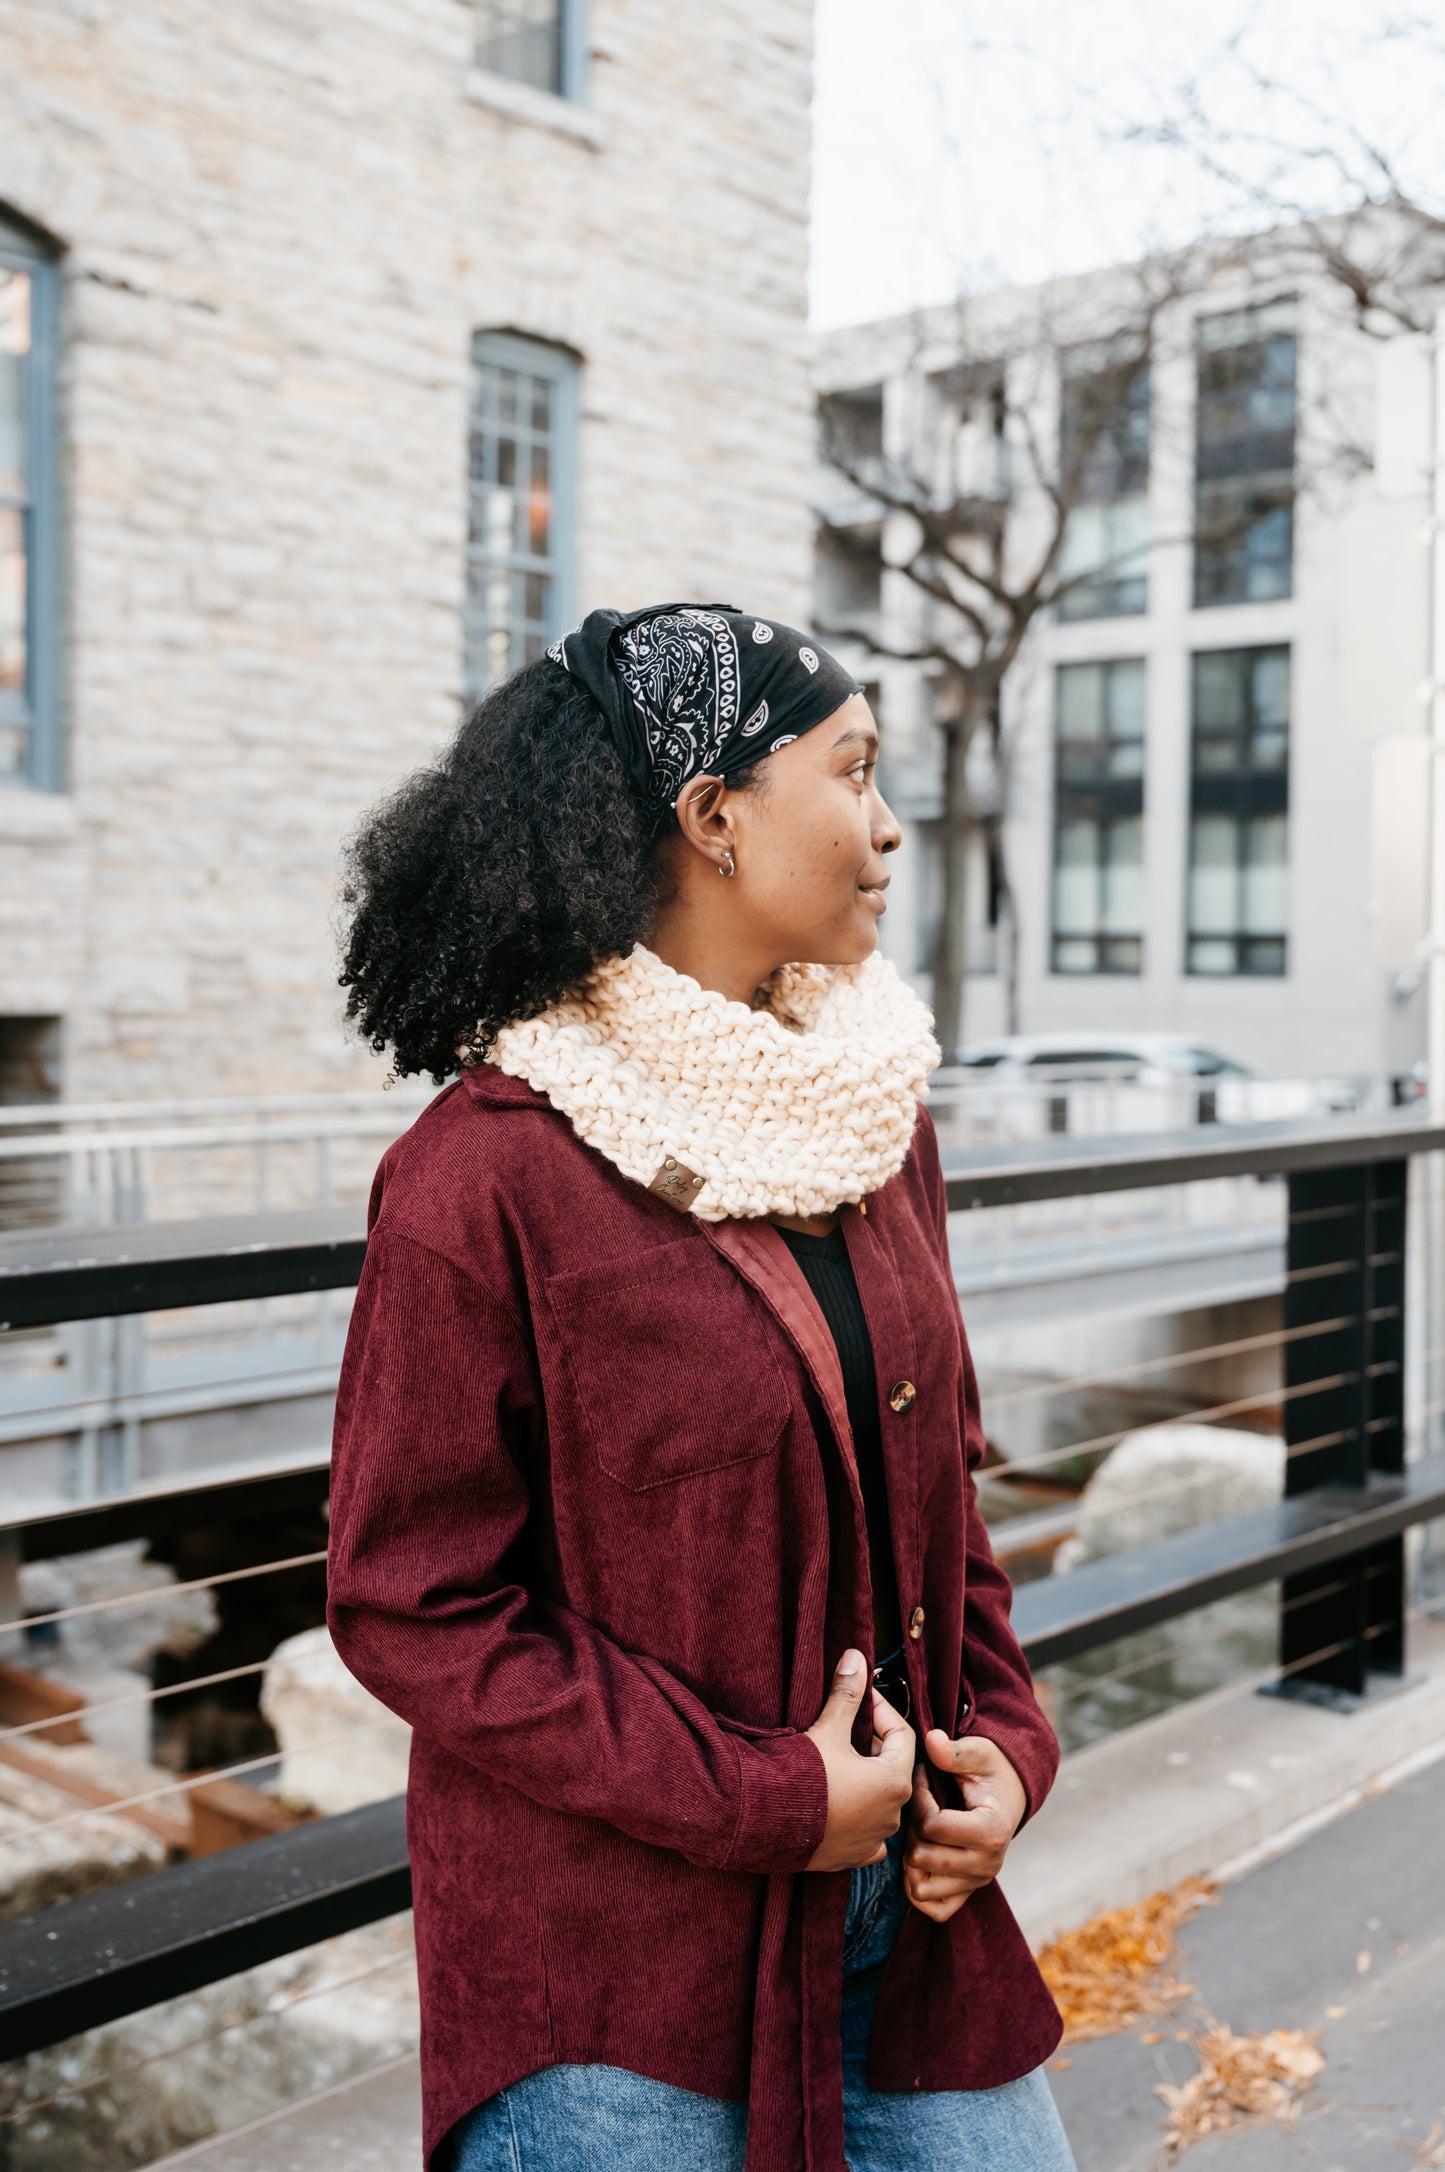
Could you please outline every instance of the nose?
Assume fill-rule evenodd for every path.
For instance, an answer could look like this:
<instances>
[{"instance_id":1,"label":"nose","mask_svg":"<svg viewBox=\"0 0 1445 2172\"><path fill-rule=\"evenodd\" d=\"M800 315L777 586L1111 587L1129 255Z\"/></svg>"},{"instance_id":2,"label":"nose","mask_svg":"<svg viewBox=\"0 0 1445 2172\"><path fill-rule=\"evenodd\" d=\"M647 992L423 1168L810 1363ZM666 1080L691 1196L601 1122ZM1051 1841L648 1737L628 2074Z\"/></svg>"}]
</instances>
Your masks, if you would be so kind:
<instances>
[{"instance_id":1,"label":"nose","mask_svg":"<svg viewBox=\"0 0 1445 2172\"><path fill-rule=\"evenodd\" d=\"M876 850L885 854L897 850L902 840L901 826L890 808L879 794L878 807L871 828L871 840Z\"/></svg>"}]
</instances>

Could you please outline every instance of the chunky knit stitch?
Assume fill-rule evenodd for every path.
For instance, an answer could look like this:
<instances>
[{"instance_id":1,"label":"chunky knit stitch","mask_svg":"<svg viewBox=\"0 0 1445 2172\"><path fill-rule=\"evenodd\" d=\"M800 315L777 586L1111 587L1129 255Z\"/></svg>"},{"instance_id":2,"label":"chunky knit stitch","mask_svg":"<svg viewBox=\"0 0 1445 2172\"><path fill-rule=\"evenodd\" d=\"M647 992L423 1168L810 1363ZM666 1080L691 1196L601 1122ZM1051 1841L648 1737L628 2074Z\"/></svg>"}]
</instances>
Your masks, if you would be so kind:
<instances>
[{"instance_id":1,"label":"chunky knit stitch","mask_svg":"<svg viewBox=\"0 0 1445 2172\"><path fill-rule=\"evenodd\" d=\"M759 991L760 1007L752 1009L681 975L640 944L629 956L606 960L566 999L539 1017L513 1024L499 1033L487 1060L546 1095L587 1143L637 1183L648 1185L671 1156L704 1181L689 1210L704 1219L825 1215L878 1189L903 1166L914 1132L918 1101L940 1056L928 1010L881 956L843 968L785 966Z\"/></svg>"}]
</instances>

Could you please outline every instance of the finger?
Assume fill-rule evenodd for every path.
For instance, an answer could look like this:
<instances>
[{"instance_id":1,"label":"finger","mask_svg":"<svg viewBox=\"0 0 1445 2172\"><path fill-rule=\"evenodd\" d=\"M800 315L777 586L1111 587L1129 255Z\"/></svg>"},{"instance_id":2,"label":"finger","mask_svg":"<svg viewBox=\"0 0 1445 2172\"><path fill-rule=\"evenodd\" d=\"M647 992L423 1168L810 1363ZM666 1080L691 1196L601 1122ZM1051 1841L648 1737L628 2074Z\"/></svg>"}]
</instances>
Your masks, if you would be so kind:
<instances>
[{"instance_id":1,"label":"finger","mask_svg":"<svg viewBox=\"0 0 1445 2172\"><path fill-rule=\"evenodd\" d=\"M929 1730L925 1740L925 1749L930 1762L940 1771L959 1777L985 1777L997 1771L997 1761L1000 1755L996 1745L986 1737L973 1735L950 1739L940 1727Z\"/></svg>"},{"instance_id":2,"label":"finger","mask_svg":"<svg viewBox=\"0 0 1445 2172\"><path fill-rule=\"evenodd\" d=\"M882 1739L897 1735L906 1738L911 1745L912 1732L903 1716L875 1689L873 1693L873 1723L875 1733Z\"/></svg>"},{"instance_id":3,"label":"finger","mask_svg":"<svg viewBox=\"0 0 1445 2172\"><path fill-rule=\"evenodd\" d=\"M828 1695L817 1723L835 1729L844 1738L850 1735L854 1717L868 1679L865 1658L861 1651L851 1648L842 1654L836 1667Z\"/></svg>"},{"instance_id":4,"label":"finger","mask_svg":"<svg viewBox=\"0 0 1445 2172\"><path fill-rule=\"evenodd\" d=\"M914 1843L907 1852L906 1860L909 1871L916 1878L945 1879L955 1878L972 1883L995 1876L1000 1865L998 1850L947 1848Z\"/></svg>"},{"instance_id":5,"label":"finger","mask_svg":"<svg viewBox=\"0 0 1445 2172\"><path fill-rule=\"evenodd\" d=\"M939 1814L939 1805L928 1783L927 1768L920 1764L915 1767L911 1808L915 1825L919 1825L925 1820Z\"/></svg>"},{"instance_id":6,"label":"finger","mask_svg":"<svg viewBox=\"0 0 1445 2172\"><path fill-rule=\"evenodd\" d=\"M889 1779L900 1788L899 1800L900 1808L908 1800L912 1790L913 1740L911 1732L906 1723L901 1721L880 1736L876 1753L880 1762L888 1768Z\"/></svg>"},{"instance_id":7,"label":"finger","mask_svg":"<svg viewBox=\"0 0 1445 2172\"><path fill-rule=\"evenodd\" d=\"M915 1823L916 1834L921 1842L956 1848L994 1846L1007 1837L1000 1829L1001 1822L994 1806L987 1805L974 1809L957 1810L938 1808L918 1818Z\"/></svg>"},{"instance_id":8,"label":"finger","mask_svg":"<svg viewBox=\"0 0 1445 2172\"><path fill-rule=\"evenodd\" d=\"M946 1924L964 1907L971 1896L965 1894L942 1901L915 1900L912 1905L921 1913L937 1924Z\"/></svg>"}]
</instances>

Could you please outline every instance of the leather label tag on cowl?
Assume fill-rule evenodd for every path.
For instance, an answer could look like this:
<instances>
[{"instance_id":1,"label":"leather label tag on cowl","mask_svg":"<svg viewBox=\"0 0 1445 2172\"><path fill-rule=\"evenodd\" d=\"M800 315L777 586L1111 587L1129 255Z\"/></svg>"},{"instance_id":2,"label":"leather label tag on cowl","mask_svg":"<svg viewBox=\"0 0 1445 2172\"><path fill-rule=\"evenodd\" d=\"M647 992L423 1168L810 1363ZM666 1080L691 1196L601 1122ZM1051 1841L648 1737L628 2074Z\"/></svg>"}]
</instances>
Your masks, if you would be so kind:
<instances>
[{"instance_id":1,"label":"leather label tag on cowl","mask_svg":"<svg viewBox=\"0 0 1445 2172\"><path fill-rule=\"evenodd\" d=\"M689 1169L674 1157L667 1157L647 1187L648 1191L661 1199L680 1212L689 1212L704 1183L704 1178Z\"/></svg>"}]
</instances>

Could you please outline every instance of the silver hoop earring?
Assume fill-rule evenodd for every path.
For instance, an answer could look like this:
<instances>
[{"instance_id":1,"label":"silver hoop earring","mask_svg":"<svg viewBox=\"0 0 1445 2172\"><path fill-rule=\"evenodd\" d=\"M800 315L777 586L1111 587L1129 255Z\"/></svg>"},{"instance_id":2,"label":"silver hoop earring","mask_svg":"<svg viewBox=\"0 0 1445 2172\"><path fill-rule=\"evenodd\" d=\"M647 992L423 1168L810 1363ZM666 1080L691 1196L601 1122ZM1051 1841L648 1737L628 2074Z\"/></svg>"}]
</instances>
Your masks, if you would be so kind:
<instances>
[{"instance_id":1,"label":"silver hoop earring","mask_svg":"<svg viewBox=\"0 0 1445 2172\"><path fill-rule=\"evenodd\" d=\"M727 863L725 867L720 861L718 865L718 873L727 879L735 876L735 864L732 853L728 852L725 856Z\"/></svg>"}]
</instances>

